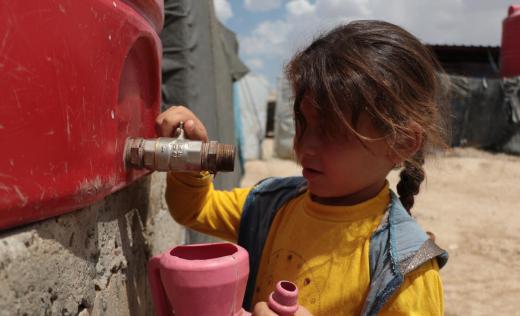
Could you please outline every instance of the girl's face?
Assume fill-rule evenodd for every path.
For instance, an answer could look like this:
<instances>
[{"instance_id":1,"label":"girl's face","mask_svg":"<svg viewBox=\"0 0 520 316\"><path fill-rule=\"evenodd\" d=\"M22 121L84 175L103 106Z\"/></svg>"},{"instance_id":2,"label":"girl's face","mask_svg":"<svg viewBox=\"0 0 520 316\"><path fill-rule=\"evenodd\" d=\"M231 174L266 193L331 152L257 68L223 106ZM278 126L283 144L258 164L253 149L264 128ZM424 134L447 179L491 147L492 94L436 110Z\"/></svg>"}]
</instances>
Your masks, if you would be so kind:
<instances>
[{"instance_id":1,"label":"girl's face","mask_svg":"<svg viewBox=\"0 0 520 316\"><path fill-rule=\"evenodd\" d=\"M327 141L323 135L322 128L318 123L319 113L304 99L299 107L306 121L306 127L301 135L297 132L300 137L295 149L297 158L303 169L303 176L308 180L308 189L316 201L328 204L356 204L371 198L379 193L385 183L386 176L393 167L393 163L390 158L390 148L380 132L375 129L367 114L361 114L358 125L358 133L371 139L378 139L373 141L364 141L364 144L353 134L333 142Z\"/></svg>"}]
</instances>

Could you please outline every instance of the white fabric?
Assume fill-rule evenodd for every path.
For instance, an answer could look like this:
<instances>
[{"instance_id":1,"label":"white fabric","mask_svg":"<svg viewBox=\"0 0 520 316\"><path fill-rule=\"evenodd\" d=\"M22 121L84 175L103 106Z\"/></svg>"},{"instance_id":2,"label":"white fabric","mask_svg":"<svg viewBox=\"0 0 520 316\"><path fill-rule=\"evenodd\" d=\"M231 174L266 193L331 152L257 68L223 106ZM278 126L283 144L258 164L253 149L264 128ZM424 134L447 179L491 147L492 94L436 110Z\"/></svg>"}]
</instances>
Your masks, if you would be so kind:
<instances>
[{"instance_id":1,"label":"white fabric","mask_svg":"<svg viewBox=\"0 0 520 316\"><path fill-rule=\"evenodd\" d=\"M278 80L277 90L276 109L275 113L274 150L276 155L281 158L293 158L293 139L295 132L293 113L293 92L290 84L286 78L284 76Z\"/></svg>"},{"instance_id":2,"label":"white fabric","mask_svg":"<svg viewBox=\"0 0 520 316\"><path fill-rule=\"evenodd\" d=\"M261 144L265 136L267 108L267 102L269 94L269 85L267 81L264 77L249 73L237 82L238 86L238 101L240 108L241 125L242 135L242 156L244 160L261 159Z\"/></svg>"}]
</instances>

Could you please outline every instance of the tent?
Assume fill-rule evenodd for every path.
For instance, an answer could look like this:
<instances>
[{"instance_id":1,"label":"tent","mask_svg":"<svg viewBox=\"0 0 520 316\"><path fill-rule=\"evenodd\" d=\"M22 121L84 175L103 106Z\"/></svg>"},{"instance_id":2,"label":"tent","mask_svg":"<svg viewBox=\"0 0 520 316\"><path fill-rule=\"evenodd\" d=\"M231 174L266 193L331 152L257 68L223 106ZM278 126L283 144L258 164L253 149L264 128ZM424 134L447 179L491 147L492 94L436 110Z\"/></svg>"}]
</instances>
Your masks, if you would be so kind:
<instances>
[{"instance_id":1,"label":"tent","mask_svg":"<svg viewBox=\"0 0 520 316\"><path fill-rule=\"evenodd\" d=\"M289 159L294 157L293 148L293 138L295 134L295 130L293 114L293 103L292 88L289 82L285 77L281 77L278 81L276 91L277 95L276 100L275 118L274 139L274 152L279 157Z\"/></svg>"},{"instance_id":2,"label":"tent","mask_svg":"<svg viewBox=\"0 0 520 316\"><path fill-rule=\"evenodd\" d=\"M261 76L249 73L237 82L234 89L235 97L236 120L238 127L239 142L241 151L241 157L246 160L262 159L262 149L261 144L265 137L267 114L267 102L269 95L269 84L265 78Z\"/></svg>"},{"instance_id":3,"label":"tent","mask_svg":"<svg viewBox=\"0 0 520 316\"><path fill-rule=\"evenodd\" d=\"M467 146L516 154L520 154L520 77L512 78L499 78L493 79L469 77L450 75L447 79L450 83L450 98L452 114L452 146Z\"/></svg>"}]
</instances>

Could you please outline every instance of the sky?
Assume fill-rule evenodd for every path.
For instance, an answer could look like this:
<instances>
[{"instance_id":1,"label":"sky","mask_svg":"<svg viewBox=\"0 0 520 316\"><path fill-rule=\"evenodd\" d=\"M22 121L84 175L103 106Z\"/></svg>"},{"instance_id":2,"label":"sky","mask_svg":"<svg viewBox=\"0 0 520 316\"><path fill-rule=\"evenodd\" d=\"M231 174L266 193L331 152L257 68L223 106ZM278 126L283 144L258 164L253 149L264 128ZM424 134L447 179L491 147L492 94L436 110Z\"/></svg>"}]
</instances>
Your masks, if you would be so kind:
<instances>
[{"instance_id":1,"label":"sky","mask_svg":"<svg viewBox=\"0 0 520 316\"><path fill-rule=\"evenodd\" d=\"M308 45L313 38L339 24L358 19L376 19L388 21L403 27L415 35L423 42L429 44L486 45L500 45L502 21L506 17L509 6L519 0L359 0L214 0L216 14L221 22L238 35L241 58L254 74L264 77L274 89L277 79L282 73L284 65L294 53Z\"/></svg>"}]
</instances>

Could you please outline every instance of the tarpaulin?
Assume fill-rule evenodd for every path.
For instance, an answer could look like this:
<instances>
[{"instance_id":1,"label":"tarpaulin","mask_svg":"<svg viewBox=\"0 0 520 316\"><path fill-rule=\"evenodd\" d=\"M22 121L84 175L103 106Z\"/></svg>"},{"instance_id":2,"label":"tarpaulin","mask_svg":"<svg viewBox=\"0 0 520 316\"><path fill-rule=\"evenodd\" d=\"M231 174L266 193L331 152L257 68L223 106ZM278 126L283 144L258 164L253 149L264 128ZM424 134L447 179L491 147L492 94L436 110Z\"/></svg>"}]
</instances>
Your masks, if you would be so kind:
<instances>
[{"instance_id":1,"label":"tarpaulin","mask_svg":"<svg viewBox=\"0 0 520 316\"><path fill-rule=\"evenodd\" d=\"M235 125L233 113L233 82L239 79L247 73L248 69L238 58L238 43L234 34L223 26L216 18L213 6L213 1L165 0L165 26L160 36L163 44L162 87L163 111L171 105L184 105L191 109L204 123L211 140L217 140L223 143L235 143ZM220 173L215 180L215 187L221 189L228 189L238 186L241 174L240 164L236 163L234 173Z\"/></svg>"},{"instance_id":2,"label":"tarpaulin","mask_svg":"<svg viewBox=\"0 0 520 316\"><path fill-rule=\"evenodd\" d=\"M467 77L450 75L450 96L452 115L452 146L468 146L499 151L515 152L515 147L509 144L507 151L504 147L520 129L520 82L519 78L510 78L496 79ZM520 146L516 151L520 153Z\"/></svg>"}]
</instances>

